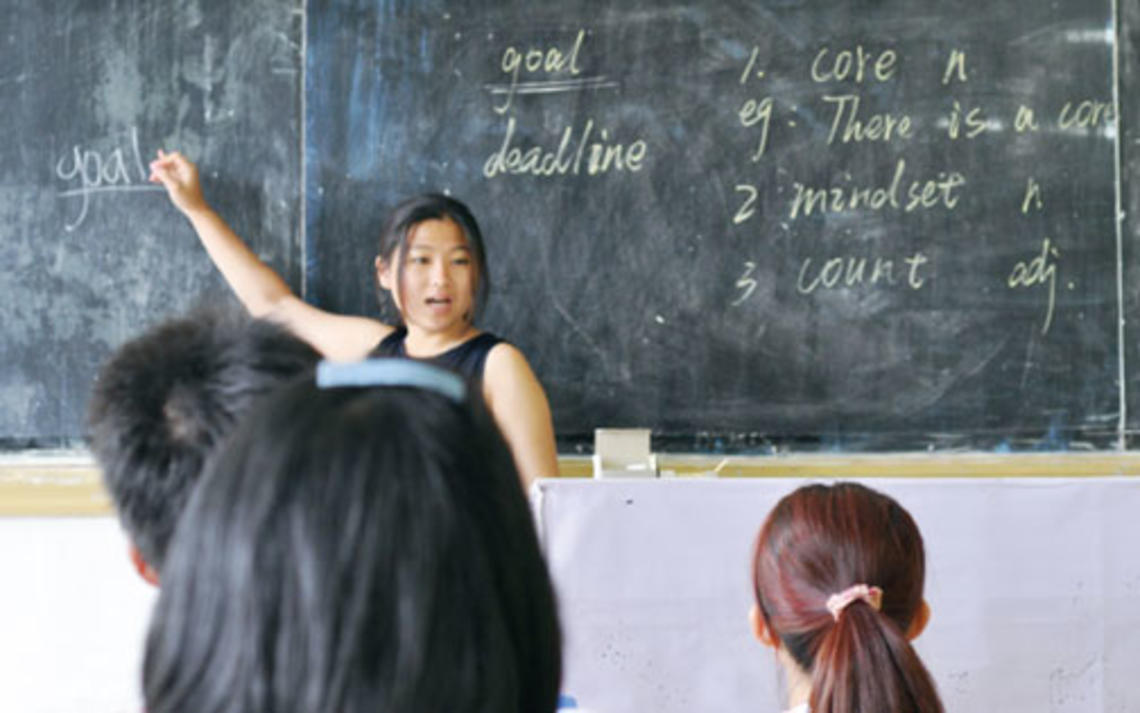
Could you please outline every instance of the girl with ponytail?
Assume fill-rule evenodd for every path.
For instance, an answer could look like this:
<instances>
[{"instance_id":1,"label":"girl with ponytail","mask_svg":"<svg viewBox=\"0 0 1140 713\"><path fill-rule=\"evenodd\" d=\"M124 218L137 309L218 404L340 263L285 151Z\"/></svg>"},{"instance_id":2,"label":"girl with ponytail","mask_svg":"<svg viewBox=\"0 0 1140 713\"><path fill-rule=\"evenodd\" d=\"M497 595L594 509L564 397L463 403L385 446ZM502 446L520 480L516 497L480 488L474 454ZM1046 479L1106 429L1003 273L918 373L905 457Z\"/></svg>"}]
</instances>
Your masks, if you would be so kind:
<instances>
[{"instance_id":1,"label":"girl with ponytail","mask_svg":"<svg viewBox=\"0 0 1140 713\"><path fill-rule=\"evenodd\" d=\"M806 486L781 499L758 533L753 573L756 602L750 616L756 637L776 650L787 677L789 713L944 713L932 679L909 642L924 629L931 613L922 595L925 568L922 538L912 517L892 498L856 483Z\"/></svg>"}]
</instances>

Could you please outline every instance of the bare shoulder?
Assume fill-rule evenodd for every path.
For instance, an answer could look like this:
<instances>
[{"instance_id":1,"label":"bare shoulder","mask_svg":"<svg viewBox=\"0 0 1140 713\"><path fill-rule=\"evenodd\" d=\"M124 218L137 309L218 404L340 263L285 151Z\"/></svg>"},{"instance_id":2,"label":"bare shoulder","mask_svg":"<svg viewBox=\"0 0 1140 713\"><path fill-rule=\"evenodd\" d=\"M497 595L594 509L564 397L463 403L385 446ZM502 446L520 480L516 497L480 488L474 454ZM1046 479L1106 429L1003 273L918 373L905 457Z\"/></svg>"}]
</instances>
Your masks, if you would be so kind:
<instances>
[{"instance_id":1,"label":"bare shoulder","mask_svg":"<svg viewBox=\"0 0 1140 713\"><path fill-rule=\"evenodd\" d=\"M500 342L493 347L487 356L482 377L484 399L493 412L502 412L509 404L524 410L533 407L539 401L545 408L546 398L545 392L524 354L515 346L506 342Z\"/></svg>"},{"instance_id":2,"label":"bare shoulder","mask_svg":"<svg viewBox=\"0 0 1140 713\"><path fill-rule=\"evenodd\" d=\"M508 387L512 384L516 387L522 382L533 382L537 385L537 379L527 359L518 348L507 342L500 342L491 349L487 356L484 368L483 379L485 385L493 388L497 386Z\"/></svg>"},{"instance_id":3,"label":"bare shoulder","mask_svg":"<svg viewBox=\"0 0 1140 713\"><path fill-rule=\"evenodd\" d=\"M488 354L485 368L489 369L493 367L503 369L524 368L530 370L529 363L521 351L511 343L505 341L501 341L492 347Z\"/></svg>"},{"instance_id":4,"label":"bare shoulder","mask_svg":"<svg viewBox=\"0 0 1140 713\"><path fill-rule=\"evenodd\" d=\"M483 394L489 408L511 450L517 468L526 487L537 477L552 477L558 474L557 454L550 408L545 392L525 357L517 347L505 342L494 346L488 354L483 373Z\"/></svg>"}]
</instances>

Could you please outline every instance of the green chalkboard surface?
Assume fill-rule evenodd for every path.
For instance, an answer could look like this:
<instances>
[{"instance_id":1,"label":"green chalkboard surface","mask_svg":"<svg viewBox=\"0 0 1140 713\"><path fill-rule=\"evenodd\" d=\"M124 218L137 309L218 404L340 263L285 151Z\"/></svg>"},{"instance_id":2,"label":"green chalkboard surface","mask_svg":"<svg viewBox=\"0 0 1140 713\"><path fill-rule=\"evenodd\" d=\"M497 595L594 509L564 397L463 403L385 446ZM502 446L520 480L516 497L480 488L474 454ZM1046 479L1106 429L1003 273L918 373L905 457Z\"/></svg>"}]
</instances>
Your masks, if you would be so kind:
<instances>
[{"instance_id":1,"label":"green chalkboard surface","mask_svg":"<svg viewBox=\"0 0 1140 713\"><path fill-rule=\"evenodd\" d=\"M208 197L254 247L293 283L300 285L300 127L302 17L295 2L22 2L0 1L0 106L0 317L0 445L10 448L68 446L81 442L86 401L98 366L116 346L161 318L227 292L187 225L159 189L147 183L147 163L159 147L182 149L202 163Z\"/></svg>"},{"instance_id":2,"label":"green chalkboard surface","mask_svg":"<svg viewBox=\"0 0 1140 713\"><path fill-rule=\"evenodd\" d=\"M1124 355L1136 353L1121 337L1122 274L1135 272L1136 257L1123 258L1122 199L1136 203L1134 184L1121 178L1122 155L1136 168L1135 147L1121 151L1120 105L1136 105L1136 70L1117 71L1123 45L1135 60L1134 29L1119 30L1118 8L1109 0L1028 4L886 0L822 7L812 2L400 2L377 0L309 6L306 66L306 260L310 299L326 308L372 314L377 309L370 274L376 231L385 211L403 197L427 190L447 191L471 204L488 237L494 294L483 324L522 347L549 391L562 450L586 450L595 426L651 426L657 449L705 451L983 449L987 450L1118 448L1126 433Z\"/></svg>"}]
</instances>

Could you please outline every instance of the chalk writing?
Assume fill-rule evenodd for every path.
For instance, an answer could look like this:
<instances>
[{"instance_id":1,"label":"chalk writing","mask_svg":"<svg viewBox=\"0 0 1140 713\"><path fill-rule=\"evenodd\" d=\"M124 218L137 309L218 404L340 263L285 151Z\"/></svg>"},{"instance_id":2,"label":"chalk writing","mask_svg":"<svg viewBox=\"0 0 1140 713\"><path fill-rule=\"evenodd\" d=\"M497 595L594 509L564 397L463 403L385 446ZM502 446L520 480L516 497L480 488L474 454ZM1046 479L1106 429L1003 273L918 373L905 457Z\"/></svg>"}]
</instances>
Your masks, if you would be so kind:
<instances>
[{"instance_id":1,"label":"chalk writing","mask_svg":"<svg viewBox=\"0 0 1140 713\"><path fill-rule=\"evenodd\" d=\"M584 171L591 176L614 171L638 172L643 169L648 147L644 140L638 139L627 144L611 141L608 128L597 130L592 119L586 121L578 133L570 125L564 128L560 142L555 149L534 146L524 149L513 144L517 121L513 116L508 119L501 147L489 156L484 163L483 175L487 178L511 174L515 175L526 174L543 177L559 175L578 175Z\"/></svg>"},{"instance_id":2,"label":"chalk writing","mask_svg":"<svg viewBox=\"0 0 1140 713\"><path fill-rule=\"evenodd\" d=\"M510 107L516 94L547 94L588 90L617 88L618 84L603 76L589 77L579 77L581 71L578 60L587 32L583 29L578 32L570 51L564 52L557 47L520 49L513 46L504 49L500 64L501 71L509 76L509 84L490 84L485 87L492 95L505 97L502 103L493 106L493 110L500 115L506 113ZM546 75L543 79L520 81L520 72ZM568 78L552 79L551 75L569 75Z\"/></svg>"},{"instance_id":3,"label":"chalk writing","mask_svg":"<svg viewBox=\"0 0 1140 713\"><path fill-rule=\"evenodd\" d=\"M893 151L889 173L874 172L874 178L861 178L858 172L840 169L830 181L789 177L792 167L776 164L776 180L785 182L770 189L787 203L782 219L789 222L816 216L883 212L912 213L957 210L970 184L966 174L947 165L924 165L916 170L898 149L910 145L923 152L931 138L920 133L933 128L952 144L973 142L992 147L983 137L997 137L1008 128L1021 135L1039 132L1046 117L1064 132L1105 128L1116 120L1112 102L1092 97L1077 97L1046 108L1014 103L1009 110L994 111L976 99L950 96L946 113L929 124L916 122L906 106L887 104L895 94L882 88L909 70L898 50L853 43L845 46L824 45L812 50L807 64L799 66L813 84L829 87L814 98L823 110L801 110L789 102L786 117L774 82L767 93L736 98L735 114L736 126L751 130L747 155L753 164L774 152L788 135L797 142L797 119L805 117L812 133L850 161L864 145L871 153L866 165L877 166L884 151ZM794 278L797 293L804 295L836 289L923 289L933 275L927 250L920 248L889 256L876 255L874 246L864 251L804 257ZM1061 254L1053 239L1044 239L1037 254L1018 260L1006 274L1007 287L1014 290L1043 289L1047 300L1040 333L1048 334L1056 314L1056 288ZM970 84L974 68L965 49L951 48L928 67L943 87ZM731 207L731 225L742 225L758 215L760 192L768 190L767 181L750 177L732 185L737 199ZM735 81L745 87L768 77L761 45L753 45ZM733 307L749 299L757 288L758 262L746 259L743 270L734 281ZM1035 177L1028 177L1018 204L1022 216L1046 210L1042 185ZM773 124L788 129L774 134Z\"/></svg>"},{"instance_id":4,"label":"chalk writing","mask_svg":"<svg viewBox=\"0 0 1140 713\"><path fill-rule=\"evenodd\" d=\"M773 101L770 97L766 97L759 102L754 99L747 99L738 112L741 124L748 128L762 122L761 134L756 151L752 154L752 159L755 163L764 155L767 145L772 112Z\"/></svg>"},{"instance_id":5,"label":"chalk writing","mask_svg":"<svg viewBox=\"0 0 1140 713\"><path fill-rule=\"evenodd\" d=\"M1042 243L1041 252L1029 261L1020 261L1016 263L1008 278L1007 283L1011 289L1026 288L1042 285L1047 286L1048 293L1046 314L1041 331L1042 335L1047 334L1051 326L1055 306L1056 292L1056 262L1049 258L1060 258L1060 253L1056 247L1052 245L1049 239L1045 238Z\"/></svg>"},{"instance_id":6,"label":"chalk writing","mask_svg":"<svg viewBox=\"0 0 1140 713\"><path fill-rule=\"evenodd\" d=\"M95 193L164 190L160 187L146 184L148 174L144 167L139 142L137 128L131 128L126 134L130 144L127 148L117 147L105 154L77 143L55 161L55 175L59 180L71 182L78 181L78 185L59 192L59 196L65 198L78 197L80 201L78 215L64 225L66 231L71 232L81 226L88 214L91 195ZM136 185L128 163L132 163L136 178L141 185Z\"/></svg>"},{"instance_id":7,"label":"chalk writing","mask_svg":"<svg viewBox=\"0 0 1140 713\"><path fill-rule=\"evenodd\" d=\"M1036 119L1034 109L1020 104L1015 116L1014 127L1016 132L1021 133L1038 131L1040 127Z\"/></svg>"},{"instance_id":8,"label":"chalk writing","mask_svg":"<svg viewBox=\"0 0 1140 713\"><path fill-rule=\"evenodd\" d=\"M838 134L842 143L869 141L890 141L896 136L905 140L912 136L911 118L907 115L896 116L889 113L874 114L869 117L860 117L861 98L857 95L822 96L824 103L832 104L834 108L831 128L827 141L828 145L834 143ZM838 132L842 125L842 134Z\"/></svg>"},{"instance_id":9,"label":"chalk writing","mask_svg":"<svg viewBox=\"0 0 1140 713\"><path fill-rule=\"evenodd\" d=\"M1039 211L1045 206L1041 196L1041 189L1040 185L1033 177L1027 178L1027 185L1025 195L1022 203L1021 212L1026 215L1032 207Z\"/></svg>"},{"instance_id":10,"label":"chalk writing","mask_svg":"<svg viewBox=\"0 0 1140 713\"><path fill-rule=\"evenodd\" d=\"M789 217L795 219L802 215L810 215L815 211L833 213L838 213L866 208L871 210L894 209L908 213L916 210L933 208L940 205L950 211L956 207L960 197L958 191L966 182L966 178L958 172L939 172L936 178L916 179L911 181L903 195L902 188L907 161L901 158L897 161L892 180L885 186L866 186L862 187L844 186L809 187L796 181L793 185L796 194L791 202Z\"/></svg>"},{"instance_id":11,"label":"chalk writing","mask_svg":"<svg viewBox=\"0 0 1140 713\"><path fill-rule=\"evenodd\" d=\"M832 289L847 287L903 284L913 290L920 290L926 282L920 271L930 259L920 251L904 257L901 261L905 267L897 271L894 259L879 257L871 259L867 257L845 256L832 257L818 262L809 257L802 261L797 282L797 290L802 294L810 294L821 288ZM900 272L906 280L900 283Z\"/></svg>"},{"instance_id":12,"label":"chalk writing","mask_svg":"<svg viewBox=\"0 0 1140 713\"><path fill-rule=\"evenodd\" d=\"M1110 103L1098 100L1084 100L1075 104L1071 101L1065 103L1059 113L1058 122L1059 127L1063 129L1088 128L1097 126L1103 123L1109 124L1115 121L1113 108Z\"/></svg>"},{"instance_id":13,"label":"chalk writing","mask_svg":"<svg viewBox=\"0 0 1140 713\"><path fill-rule=\"evenodd\" d=\"M735 185L735 191L746 195L744 202L737 211L733 218L733 224L739 224L745 222L755 214L755 205L758 195L758 191L755 186L744 184Z\"/></svg>"},{"instance_id":14,"label":"chalk writing","mask_svg":"<svg viewBox=\"0 0 1140 713\"><path fill-rule=\"evenodd\" d=\"M966 139L972 139L986 130L986 122L980 107L973 107L965 111L956 99L953 106L947 128L949 138L956 141L962 134L962 124L965 124L965 134Z\"/></svg>"},{"instance_id":15,"label":"chalk writing","mask_svg":"<svg viewBox=\"0 0 1140 713\"><path fill-rule=\"evenodd\" d=\"M952 162L973 170L981 165L965 146L993 149L1007 131L1022 144L1035 132L1096 130L1116 121L1112 102L1095 97L1053 98L1041 107L968 91L978 69L986 66L958 46L905 58L898 48L855 42L817 46L791 64L795 73L810 81L814 95L782 94L787 87L803 87L770 79L766 42L747 46L728 80L742 91L727 100L740 148L739 161L756 165L781 155L786 141L797 147L806 140L819 140L822 150L833 150L837 161L807 164L797 176L797 166L775 163L774 178L751 175L726 182L734 194L724 209L730 226L742 226L760 215L762 192L778 201L777 218L787 235L814 237L818 225L833 239L840 224L846 236L858 235L858 221L868 221L863 247L801 257L798 273L786 275L800 296L844 288L922 290L933 279L932 251L921 245L886 250L872 244L896 225L873 218L873 213L920 214L956 212L975 183ZM603 113L547 114L540 128L524 126L511 112L519 96L618 88L620 83L599 74L586 76L592 45L588 29L559 41L520 42L498 50L496 84L485 85L493 98L491 109L503 118L497 144L485 157L482 175L487 179L521 176L548 178L640 173L648 166L650 145L636 130L617 125ZM1055 316L1060 254L1054 240L1046 238L1037 252L998 270L1010 290L1044 290L1046 305L1040 333L1048 334ZM747 258L734 276L730 306L739 306L756 295L760 261ZM1046 210L1042 185L1034 175L1005 204L1024 215ZM927 84L941 84L932 92L909 94L917 67L928 73ZM963 210L964 223L975 221L975 211L993 202L994 195L980 195ZM821 217L811 230L791 232L787 223ZM918 109L895 101L917 95ZM940 139L955 151L930 149ZM998 185L984 176L976 190ZM837 165L837 172L820 174L820 166ZM915 230L916 241L928 235ZM937 219L919 224L940 225Z\"/></svg>"},{"instance_id":16,"label":"chalk writing","mask_svg":"<svg viewBox=\"0 0 1140 713\"><path fill-rule=\"evenodd\" d=\"M528 175L538 177L573 176L594 176L617 172L638 173L644 169L649 147L645 139L621 137L617 130L597 124L592 117L577 125L568 124L562 127L557 145L541 145L516 138L519 128L516 118L508 115L501 143L483 162L483 176L488 179L512 175ZM587 35L587 29L579 29L572 44L567 51L555 46L507 47L502 53L499 64L500 70L509 77L509 83L485 85L490 94L504 97L503 101L491 107L496 114L505 114L518 94L551 94L601 89L618 88L619 84L603 76L583 77L579 61ZM537 79L519 80L524 73L530 77L540 75Z\"/></svg>"},{"instance_id":17,"label":"chalk writing","mask_svg":"<svg viewBox=\"0 0 1140 713\"><path fill-rule=\"evenodd\" d=\"M745 84L755 71L755 78L762 79L765 75L764 70L756 68L756 64L760 51L759 47L754 46L750 55L749 60L740 78L740 83Z\"/></svg>"},{"instance_id":18,"label":"chalk writing","mask_svg":"<svg viewBox=\"0 0 1140 713\"><path fill-rule=\"evenodd\" d=\"M966 57L965 52L956 49L952 51L947 63L941 84L946 85L955 79L959 82L964 83L968 81L965 65L965 61Z\"/></svg>"},{"instance_id":19,"label":"chalk writing","mask_svg":"<svg viewBox=\"0 0 1140 713\"><path fill-rule=\"evenodd\" d=\"M813 82L821 83L829 81L863 83L866 77L878 82L885 82L894 78L898 56L895 51L889 49L879 53L868 52L862 45L857 45L854 50L844 49L832 55L830 49L825 47L818 51L811 64L810 72Z\"/></svg>"},{"instance_id":20,"label":"chalk writing","mask_svg":"<svg viewBox=\"0 0 1140 713\"><path fill-rule=\"evenodd\" d=\"M741 294L730 304L737 306L749 298L753 293L758 285L757 280L752 277L754 271L757 265L752 261L745 261L745 272L737 280L735 284L736 288L741 290Z\"/></svg>"}]
</instances>

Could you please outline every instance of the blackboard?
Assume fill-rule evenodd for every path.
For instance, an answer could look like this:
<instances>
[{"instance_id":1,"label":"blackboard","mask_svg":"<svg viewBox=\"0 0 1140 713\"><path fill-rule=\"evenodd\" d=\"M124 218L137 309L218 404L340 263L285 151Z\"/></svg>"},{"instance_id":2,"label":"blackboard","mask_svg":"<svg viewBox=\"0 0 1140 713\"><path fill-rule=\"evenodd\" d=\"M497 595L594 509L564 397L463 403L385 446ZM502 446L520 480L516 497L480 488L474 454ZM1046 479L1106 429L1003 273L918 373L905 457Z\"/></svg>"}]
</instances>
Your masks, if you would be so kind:
<instances>
[{"instance_id":1,"label":"blackboard","mask_svg":"<svg viewBox=\"0 0 1140 713\"><path fill-rule=\"evenodd\" d=\"M200 302L226 298L226 289L186 224L161 193L146 183L146 164L160 147L181 149L203 165L209 199L290 282L300 287L301 27L300 3L281 0L170 2L6 2L0 4L5 23L0 38L0 259L0 447L71 447L83 438L85 403L98 367L114 348L150 324Z\"/></svg>"},{"instance_id":2,"label":"blackboard","mask_svg":"<svg viewBox=\"0 0 1140 713\"><path fill-rule=\"evenodd\" d=\"M562 452L588 450L594 426L651 426L657 450L764 453L784 450L1074 450L1119 448L1139 423L1136 333L1122 321L1140 307L1134 241L1137 210L1137 145L1136 4L1109 2L1009 3L882 0L828 5L796 0L769 2L401 2L378 0L309 5L306 64L306 257L309 299L326 308L374 315L371 260L382 215L399 199L426 190L447 191L472 205L488 237L494 295L482 324L520 345L549 390Z\"/></svg>"},{"instance_id":3,"label":"blackboard","mask_svg":"<svg viewBox=\"0 0 1140 713\"><path fill-rule=\"evenodd\" d=\"M312 303L340 312L378 314L371 265L378 226L389 208L408 194L446 190L471 204L488 238L494 294L481 324L521 346L549 390L562 452L586 451L596 426L649 426L658 450L712 452L959 450L1106 450L1132 446L1140 427L1140 334L1130 322L1140 311L1136 215L1140 217L1140 6L1107 0L1038 4L872 0L824 10L805 0L693 2L322 2L15 3L8 0L0 40L0 257L0 448L78 445L91 378L111 350L152 323L204 300L231 299L187 225L142 179L147 158L160 146L180 148L202 165L208 198L260 255ZM844 206L820 204L833 188Z\"/></svg>"}]
</instances>

